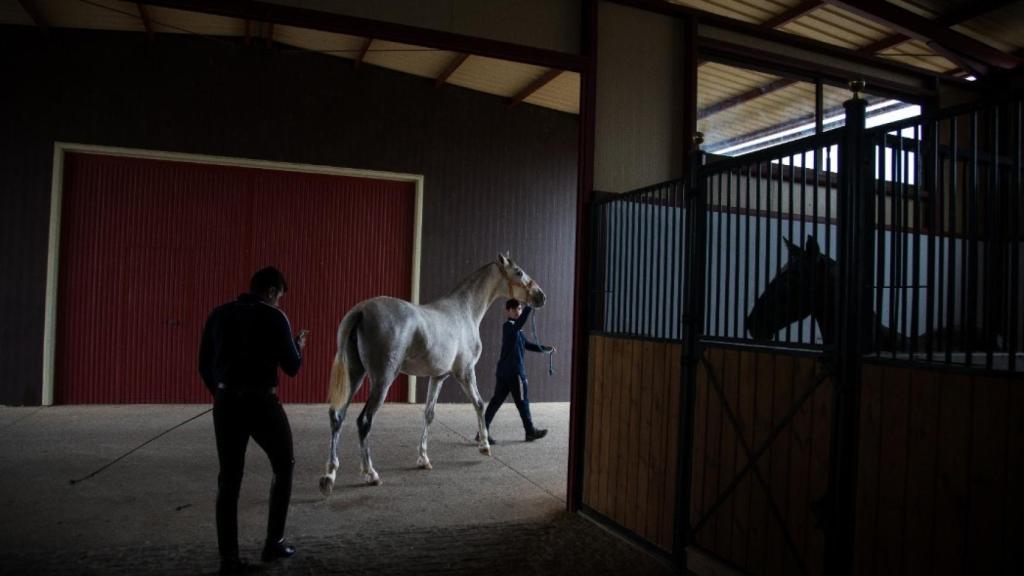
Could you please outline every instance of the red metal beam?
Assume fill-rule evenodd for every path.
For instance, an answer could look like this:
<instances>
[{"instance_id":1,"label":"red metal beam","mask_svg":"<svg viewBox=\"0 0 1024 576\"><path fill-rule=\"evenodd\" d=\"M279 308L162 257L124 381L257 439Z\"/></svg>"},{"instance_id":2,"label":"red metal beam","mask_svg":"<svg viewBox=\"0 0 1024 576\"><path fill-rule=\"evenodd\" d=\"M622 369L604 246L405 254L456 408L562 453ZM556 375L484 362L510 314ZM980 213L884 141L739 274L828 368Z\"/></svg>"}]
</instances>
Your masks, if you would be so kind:
<instances>
[{"instance_id":1,"label":"red metal beam","mask_svg":"<svg viewBox=\"0 0 1024 576\"><path fill-rule=\"evenodd\" d=\"M890 27L904 35L928 43L931 47L982 65L1006 69L1013 69L1022 63L1020 59L1000 51L979 41L949 29L940 23L921 16L882 0L858 0L854 2L846 0L826 0L832 5Z\"/></svg>"},{"instance_id":2,"label":"red metal beam","mask_svg":"<svg viewBox=\"0 0 1024 576\"><path fill-rule=\"evenodd\" d=\"M512 98L508 105L510 108L515 106L559 76L564 71L557 69L551 69L527 86Z\"/></svg>"},{"instance_id":3,"label":"red metal beam","mask_svg":"<svg viewBox=\"0 0 1024 576\"><path fill-rule=\"evenodd\" d=\"M362 37L367 37L456 52L465 52L552 68L580 71L586 67L586 58L580 55L411 26L254 0L145 0L146 4L202 13L268 22L310 29Z\"/></svg>"},{"instance_id":4,"label":"red metal beam","mask_svg":"<svg viewBox=\"0 0 1024 576\"><path fill-rule=\"evenodd\" d=\"M444 85L452 74L467 60L470 55L467 53L462 53L456 55L443 72L435 79L435 87L440 87Z\"/></svg>"},{"instance_id":5,"label":"red metal beam","mask_svg":"<svg viewBox=\"0 0 1024 576\"><path fill-rule=\"evenodd\" d=\"M374 40L373 38L367 38L359 52L353 63L354 68L358 68L364 60Z\"/></svg>"}]
</instances>

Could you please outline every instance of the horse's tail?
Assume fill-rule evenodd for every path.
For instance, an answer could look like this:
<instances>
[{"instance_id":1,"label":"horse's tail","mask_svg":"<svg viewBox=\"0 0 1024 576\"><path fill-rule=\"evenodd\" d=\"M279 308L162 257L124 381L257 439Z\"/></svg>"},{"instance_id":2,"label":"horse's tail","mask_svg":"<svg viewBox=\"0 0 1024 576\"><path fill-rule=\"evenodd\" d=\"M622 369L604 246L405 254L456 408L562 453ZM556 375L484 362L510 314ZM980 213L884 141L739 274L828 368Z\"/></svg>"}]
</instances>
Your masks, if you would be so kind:
<instances>
[{"instance_id":1,"label":"horse's tail","mask_svg":"<svg viewBox=\"0 0 1024 576\"><path fill-rule=\"evenodd\" d=\"M330 371L329 402L332 409L337 410L340 406L348 401L351 391L351 384L349 376L348 364L352 362L360 364L356 340L357 336L357 329L362 319L362 310L355 310L346 315L339 326L337 351Z\"/></svg>"}]
</instances>

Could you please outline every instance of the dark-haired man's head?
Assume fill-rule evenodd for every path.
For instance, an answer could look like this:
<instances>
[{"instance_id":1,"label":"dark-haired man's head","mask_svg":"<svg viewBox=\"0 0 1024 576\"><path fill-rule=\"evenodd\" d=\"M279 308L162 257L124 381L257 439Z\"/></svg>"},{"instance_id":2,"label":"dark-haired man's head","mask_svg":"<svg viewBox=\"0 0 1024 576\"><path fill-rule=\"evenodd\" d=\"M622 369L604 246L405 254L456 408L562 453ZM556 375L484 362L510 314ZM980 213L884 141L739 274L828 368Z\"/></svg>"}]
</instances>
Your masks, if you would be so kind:
<instances>
[{"instance_id":1,"label":"dark-haired man's head","mask_svg":"<svg viewBox=\"0 0 1024 576\"><path fill-rule=\"evenodd\" d=\"M521 314L523 309L523 304L518 300L513 298L506 301L505 306L506 315L510 318L514 319L518 318Z\"/></svg>"},{"instance_id":2,"label":"dark-haired man's head","mask_svg":"<svg viewBox=\"0 0 1024 576\"><path fill-rule=\"evenodd\" d=\"M273 305L277 305L280 299L287 291L287 283L282 273L276 267L268 266L257 271L252 277L250 283L250 292L264 300L264 301Z\"/></svg>"}]
</instances>

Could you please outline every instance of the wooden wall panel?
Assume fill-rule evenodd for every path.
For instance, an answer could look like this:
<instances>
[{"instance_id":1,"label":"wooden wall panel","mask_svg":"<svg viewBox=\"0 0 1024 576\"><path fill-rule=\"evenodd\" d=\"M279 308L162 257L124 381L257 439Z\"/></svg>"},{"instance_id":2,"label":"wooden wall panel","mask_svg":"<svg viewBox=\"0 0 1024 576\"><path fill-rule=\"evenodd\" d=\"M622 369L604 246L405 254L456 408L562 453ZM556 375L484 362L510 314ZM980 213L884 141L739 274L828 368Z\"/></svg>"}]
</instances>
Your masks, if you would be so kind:
<instances>
[{"instance_id":1,"label":"wooden wall panel","mask_svg":"<svg viewBox=\"0 0 1024 576\"><path fill-rule=\"evenodd\" d=\"M1024 453L1021 442L1024 413L1020 378L1001 378L881 364L865 365L862 392L857 510L857 574L1000 574L1018 561L1011 556L1024 512L1024 503L1019 490Z\"/></svg>"},{"instance_id":2,"label":"wooden wall panel","mask_svg":"<svg viewBox=\"0 0 1024 576\"><path fill-rule=\"evenodd\" d=\"M667 551L671 551L674 537L674 512L678 457L677 435L681 397L681 345L671 343L591 335L588 365L589 389L587 397L588 439L585 449L584 504L639 537Z\"/></svg>"}]
</instances>

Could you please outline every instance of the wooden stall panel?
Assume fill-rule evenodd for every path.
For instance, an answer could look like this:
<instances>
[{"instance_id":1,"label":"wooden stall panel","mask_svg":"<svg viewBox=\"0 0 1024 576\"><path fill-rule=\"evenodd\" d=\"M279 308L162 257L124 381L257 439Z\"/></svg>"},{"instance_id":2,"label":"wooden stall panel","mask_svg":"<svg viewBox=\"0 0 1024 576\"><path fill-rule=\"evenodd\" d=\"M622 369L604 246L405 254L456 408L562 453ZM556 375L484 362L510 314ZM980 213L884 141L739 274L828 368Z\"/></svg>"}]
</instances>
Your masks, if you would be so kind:
<instances>
[{"instance_id":1,"label":"wooden stall panel","mask_svg":"<svg viewBox=\"0 0 1024 576\"><path fill-rule=\"evenodd\" d=\"M703 550L749 574L823 574L824 535L813 513L813 503L822 498L827 488L830 429L831 380L820 373L816 357L712 347L705 350L702 366L698 372L692 503L696 544ZM751 455L760 455L752 462Z\"/></svg>"},{"instance_id":2,"label":"wooden stall panel","mask_svg":"<svg viewBox=\"0 0 1024 576\"><path fill-rule=\"evenodd\" d=\"M857 509L857 574L999 574L1014 563L1012 542L1019 541L1024 504L1019 492L1023 456L1021 440L1024 409L1020 379L987 377L964 373L956 374L935 370L866 364L862 388Z\"/></svg>"},{"instance_id":3,"label":"wooden stall panel","mask_svg":"<svg viewBox=\"0 0 1024 576\"><path fill-rule=\"evenodd\" d=\"M677 443L681 389L681 345L672 343L591 335L588 364L589 390L587 401L587 444L585 448L584 504L645 541L671 552L674 537L676 469L678 465Z\"/></svg>"}]
</instances>

